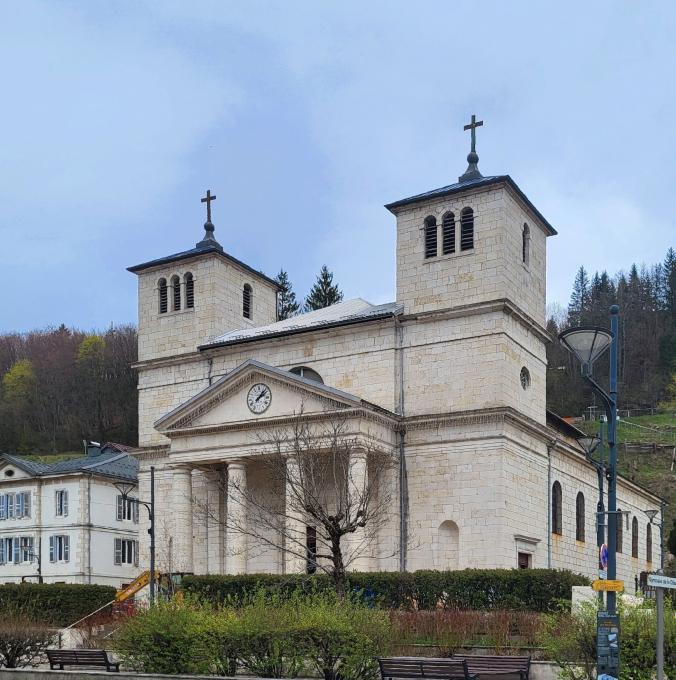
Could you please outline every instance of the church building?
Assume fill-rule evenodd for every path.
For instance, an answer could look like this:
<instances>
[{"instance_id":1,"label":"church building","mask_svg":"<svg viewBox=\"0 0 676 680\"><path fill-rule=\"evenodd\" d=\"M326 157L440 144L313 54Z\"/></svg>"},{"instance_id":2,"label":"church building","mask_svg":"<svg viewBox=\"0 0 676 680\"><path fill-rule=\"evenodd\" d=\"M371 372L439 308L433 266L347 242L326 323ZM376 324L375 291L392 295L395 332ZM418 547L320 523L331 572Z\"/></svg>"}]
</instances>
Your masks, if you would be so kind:
<instances>
[{"instance_id":1,"label":"church building","mask_svg":"<svg viewBox=\"0 0 676 680\"><path fill-rule=\"evenodd\" d=\"M139 464L139 497L149 498L149 469L155 467L158 570L204 574L306 571L309 565L227 526L227 513L237 511L228 496L232 481L283 507L285 488L272 488L261 467L261 435L287 425L300 413L317 424L341 414L361 446L353 451L360 475L369 476L368 451L382 451L398 460L385 481L393 495L386 520L352 568L363 570L395 570L485 568L564 568L595 577L597 568L596 521L597 475L575 442L576 429L546 410L547 344L553 340L546 332L546 242L557 233L509 175L481 176L474 144L475 119L468 168L456 183L386 204L396 223L396 300L376 306L359 297L278 322L276 282L229 254L215 238L209 193L204 237L193 248L129 268L138 278ZM618 482L618 507L628 513L618 529L618 577L627 581L659 562L659 543L644 511L659 507L659 499L626 479ZM141 529L141 569L148 566L148 534Z\"/></svg>"}]
</instances>

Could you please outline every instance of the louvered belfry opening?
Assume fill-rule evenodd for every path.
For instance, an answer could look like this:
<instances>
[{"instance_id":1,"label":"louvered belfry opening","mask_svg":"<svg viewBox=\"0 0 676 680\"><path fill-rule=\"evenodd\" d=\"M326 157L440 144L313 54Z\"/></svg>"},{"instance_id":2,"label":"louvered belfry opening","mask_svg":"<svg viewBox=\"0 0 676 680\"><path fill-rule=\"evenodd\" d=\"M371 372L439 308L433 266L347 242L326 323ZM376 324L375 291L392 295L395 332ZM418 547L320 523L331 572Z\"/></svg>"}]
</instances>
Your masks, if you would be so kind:
<instances>
[{"instance_id":1,"label":"louvered belfry opening","mask_svg":"<svg viewBox=\"0 0 676 680\"><path fill-rule=\"evenodd\" d=\"M192 273L187 272L184 277L186 301L186 308L194 308L194 279Z\"/></svg>"},{"instance_id":2,"label":"louvered belfry opening","mask_svg":"<svg viewBox=\"0 0 676 680\"><path fill-rule=\"evenodd\" d=\"M474 248L474 219L473 210L470 208L463 208L461 215L461 238L460 247L461 251L470 250Z\"/></svg>"},{"instance_id":3,"label":"louvered belfry opening","mask_svg":"<svg viewBox=\"0 0 676 680\"><path fill-rule=\"evenodd\" d=\"M181 309L181 291L180 280L178 276L174 275L171 280L172 290L172 310L177 311Z\"/></svg>"},{"instance_id":4,"label":"louvered belfry opening","mask_svg":"<svg viewBox=\"0 0 676 680\"><path fill-rule=\"evenodd\" d=\"M424 233L425 245L425 258L437 257L437 226L436 217L430 216L425 219Z\"/></svg>"},{"instance_id":5,"label":"louvered belfry opening","mask_svg":"<svg viewBox=\"0 0 676 680\"><path fill-rule=\"evenodd\" d=\"M167 312L168 308L168 297L167 284L166 279L163 278L158 281L159 301L159 313L162 314Z\"/></svg>"},{"instance_id":6,"label":"louvered belfry opening","mask_svg":"<svg viewBox=\"0 0 676 680\"><path fill-rule=\"evenodd\" d=\"M252 317L252 289L249 284L245 284L243 288L243 314L244 318L251 319Z\"/></svg>"},{"instance_id":7,"label":"louvered belfry opening","mask_svg":"<svg viewBox=\"0 0 676 680\"><path fill-rule=\"evenodd\" d=\"M442 249L444 255L455 253L455 236L456 232L455 227L455 218L453 212L448 212L443 216L442 223L442 228L443 236Z\"/></svg>"}]
</instances>

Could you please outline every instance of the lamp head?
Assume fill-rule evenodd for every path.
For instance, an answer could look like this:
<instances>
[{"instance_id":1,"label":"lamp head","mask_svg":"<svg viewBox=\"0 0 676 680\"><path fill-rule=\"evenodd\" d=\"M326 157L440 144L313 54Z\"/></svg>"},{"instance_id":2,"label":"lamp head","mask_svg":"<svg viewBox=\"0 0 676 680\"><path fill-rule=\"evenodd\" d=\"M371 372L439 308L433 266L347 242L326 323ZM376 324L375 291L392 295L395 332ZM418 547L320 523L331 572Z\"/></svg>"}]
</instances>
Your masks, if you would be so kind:
<instances>
[{"instance_id":1,"label":"lamp head","mask_svg":"<svg viewBox=\"0 0 676 680\"><path fill-rule=\"evenodd\" d=\"M600 437L593 435L578 438L577 441L580 446L585 453L587 457L590 457L592 453L596 450L600 442Z\"/></svg>"},{"instance_id":2,"label":"lamp head","mask_svg":"<svg viewBox=\"0 0 676 680\"><path fill-rule=\"evenodd\" d=\"M120 493L124 499L127 499L130 493L136 488L136 484L129 482L117 482L113 485Z\"/></svg>"},{"instance_id":3,"label":"lamp head","mask_svg":"<svg viewBox=\"0 0 676 680\"><path fill-rule=\"evenodd\" d=\"M569 351L581 362L583 373L589 374L592 365L599 357L610 345L613 339L613 333L605 328L586 326L581 326L568 329L560 333L558 337L564 346Z\"/></svg>"},{"instance_id":4,"label":"lamp head","mask_svg":"<svg viewBox=\"0 0 676 680\"><path fill-rule=\"evenodd\" d=\"M654 509L648 509L650 510L645 510L644 512L648 517L650 521L651 525L653 523L656 517L659 513L661 511Z\"/></svg>"}]
</instances>

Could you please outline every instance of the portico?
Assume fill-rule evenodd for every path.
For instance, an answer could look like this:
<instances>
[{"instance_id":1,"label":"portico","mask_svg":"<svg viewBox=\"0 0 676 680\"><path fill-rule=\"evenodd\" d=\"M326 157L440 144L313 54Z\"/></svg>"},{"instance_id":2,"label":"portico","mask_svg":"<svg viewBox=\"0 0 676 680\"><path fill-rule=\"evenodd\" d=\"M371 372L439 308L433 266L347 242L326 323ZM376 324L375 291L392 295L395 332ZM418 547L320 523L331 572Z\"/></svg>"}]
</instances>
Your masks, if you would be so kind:
<instances>
[{"instance_id":1,"label":"portico","mask_svg":"<svg viewBox=\"0 0 676 680\"><path fill-rule=\"evenodd\" d=\"M303 453L294 449L293 429L301 422L308 425L302 436L316 438L318 456L327 445L319 433L340 419L343 440L350 442L345 451L344 480L337 474L334 489L330 483L322 491L329 500L339 494L363 495L369 483L369 465L375 464L375 451L391 456L396 454L398 416L369 404L349 394L256 361L248 361L157 422L155 427L171 441L164 451L164 464L158 479L167 492L158 494L159 515L169 519L172 529L158 531L158 556L162 563L162 542L172 548L159 568L185 572L234 574L255 572L297 573L306 571L310 557L307 537L317 531L298 506L298 485L303 483L299 460ZM346 553L358 553L352 568L362 570L379 568L375 545L364 554L365 529L361 528L345 539ZM265 413L255 416L242 404L253 387L264 384L272 395ZM392 543L398 520L394 511L383 528L383 539ZM279 476L269 465L269 456L284 456L285 473ZM384 476L383 493L397 490L396 469ZM146 464L141 456L140 484L143 488L151 460Z\"/></svg>"}]
</instances>

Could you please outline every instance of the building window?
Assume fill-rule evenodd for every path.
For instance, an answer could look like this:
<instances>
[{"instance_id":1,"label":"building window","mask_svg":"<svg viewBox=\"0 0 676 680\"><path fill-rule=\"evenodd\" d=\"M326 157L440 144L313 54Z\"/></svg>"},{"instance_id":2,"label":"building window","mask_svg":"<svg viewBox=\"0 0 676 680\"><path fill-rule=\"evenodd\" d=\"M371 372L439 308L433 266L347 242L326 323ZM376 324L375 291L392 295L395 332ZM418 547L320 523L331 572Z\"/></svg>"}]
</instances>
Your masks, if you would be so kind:
<instances>
[{"instance_id":1,"label":"building window","mask_svg":"<svg viewBox=\"0 0 676 680\"><path fill-rule=\"evenodd\" d=\"M50 562L68 562L70 553L69 536L63 535L55 535L49 537L49 558Z\"/></svg>"},{"instance_id":2,"label":"building window","mask_svg":"<svg viewBox=\"0 0 676 680\"><path fill-rule=\"evenodd\" d=\"M467 206L461 213L461 230L460 247L461 251L466 251L474 248L474 221L473 210Z\"/></svg>"},{"instance_id":3,"label":"building window","mask_svg":"<svg viewBox=\"0 0 676 680\"><path fill-rule=\"evenodd\" d=\"M18 564L22 562L21 541L25 539L18 537L7 537L0 539L0 564Z\"/></svg>"},{"instance_id":4,"label":"building window","mask_svg":"<svg viewBox=\"0 0 676 680\"><path fill-rule=\"evenodd\" d=\"M528 569L532 568L532 554L523 552L518 552L518 569Z\"/></svg>"},{"instance_id":5,"label":"building window","mask_svg":"<svg viewBox=\"0 0 676 680\"><path fill-rule=\"evenodd\" d=\"M138 566L138 542L131 539L125 539L115 538L114 543L114 561L115 565L131 565Z\"/></svg>"},{"instance_id":6,"label":"building window","mask_svg":"<svg viewBox=\"0 0 676 680\"><path fill-rule=\"evenodd\" d=\"M442 251L444 255L455 253L455 236L456 232L455 227L455 218L453 212L446 212L442 219Z\"/></svg>"},{"instance_id":7,"label":"building window","mask_svg":"<svg viewBox=\"0 0 676 680\"><path fill-rule=\"evenodd\" d=\"M55 515L58 516L64 517L68 515L68 490L57 490L55 493Z\"/></svg>"},{"instance_id":8,"label":"building window","mask_svg":"<svg viewBox=\"0 0 676 680\"><path fill-rule=\"evenodd\" d=\"M632 521L632 533L631 554L633 558L638 558L639 554L639 545L638 547L639 540L638 531L639 533L638 525L638 521L635 516Z\"/></svg>"},{"instance_id":9,"label":"building window","mask_svg":"<svg viewBox=\"0 0 676 680\"><path fill-rule=\"evenodd\" d=\"M314 370L307 367L301 366L290 369L290 372L295 374L301 377L323 384L324 382L321 376Z\"/></svg>"},{"instance_id":10,"label":"building window","mask_svg":"<svg viewBox=\"0 0 676 680\"><path fill-rule=\"evenodd\" d=\"M172 311L177 311L181 309L181 291L180 280L178 276L174 275L171 279L172 295Z\"/></svg>"},{"instance_id":11,"label":"building window","mask_svg":"<svg viewBox=\"0 0 676 680\"><path fill-rule=\"evenodd\" d=\"M316 559L317 557L317 539L316 528L312 526L306 526L306 573L311 574L316 573L317 567Z\"/></svg>"},{"instance_id":12,"label":"building window","mask_svg":"<svg viewBox=\"0 0 676 680\"><path fill-rule=\"evenodd\" d=\"M526 367L522 367L520 374L520 382L523 389L525 390L529 388L531 383L531 379L529 371Z\"/></svg>"},{"instance_id":13,"label":"building window","mask_svg":"<svg viewBox=\"0 0 676 680\"><path fill-rule=\"evenodd\" d=\"M11 519L17 519L26 518L31 516L31 492L18 492L0 495L0 520Z\"/></svg>"},{"instance_id":14,"label":"building window","mask_svg":"<svg viewBox=\"0 0 676 680\"><path fill-rule=\"evenodd\" d=\"M623 553L623 525L622 527L623 518L622 511L618 507L616 515L616 553Z\"/></svg>"},{"instance_id":15,"label":"building window","mask_svg":"<svg viewBox=\"0 0 676 680\"><path fill-rule=\"evenodd\" d=\"M24 537L26 536L20 538L20 554L22 562L31 562L34 558L34 537Z\"/></svg>"},{"instance_id":16,"label":"building window","mask_svg":"<svg viewBox=\"0 0 676 680\"><path fill-rule=\"evenodd\" d=\"M424 222L424 251L426 259L436 257L437 255L437 224L435 216L428 216Z\"/></svg>"},{"instance_id":17,"label":"building window","mask_svg":"<svg viewBox=\"0 0 676 680\"><path fill-rule=\"evenodd\" d=\"M530 243L530 231L528 225L524 222L522 233L522 262L527 266L529 265Z\"/></svg>"},{"instance_id":18,"label":"building window","mask_svg":"<svg viewBox=\"0 0 676 680\"><path fill-rule=\"evenodd\" d=\"M186 302L186 308L194 308L194 278L191 272L187 272L184 277L185 288Z\"/></svg>"},{"instance_id":19,"label":"building window","mask_svg":"<svg viewBox=\"0 0 676 680\"><path fill-rule=\"evenodd\" d=\"M646 562L652 562L652 526L649 522L647 525L646 538Z\"/></svg>"},{"instance_id":20,"label":"building window","mask_svg":"<svg viewBox=\"0 0 676 680\"><path fill-rule=\"evenodd\" d=\"M585 541L585 501L583 493L579 492L576 498L576 540L583 542Z\"/></svg>"},{"instance_id":21,"label":"building window","mask_svg":"<svg viewBox=\"0 0 676 680\"><path fill-rule=\"evenodd\" d=\"M136 498L128 497L125 499L122 495L117 495L116 514L116 519L119 521L132 521L137 524L139 520L139 505Z\"/></svg>"},{"instance_id":22,"label":"building window","mask_svg":"<svg viewBox=\"0 0 676 680\"><path fill-rule=\"evenodd\" d=\"M161 278L158 283L159 307L159 313L162 314L167 312L168 308L168 297L167 282L165 278Z\"/></svg>"},{"instance_id":23,"label":"building window","mask_svg":"<svg viewBox=\"0 0 676 680\"><path fill-rule=\"evenodd\" d=\"M552 506L551 510L552 516L552 533L558 535L562 535L562 489L559 482L555 481L552 487Z\"/></svg>"},{"instance_id":24,"label":"building window","mask_svg":"<svg viewBox=\"0 0 676 680\"><path fill-rule=\"evenodd\" d=\"M249 284L245 284L243 288L243 314L244 318L251 319L252 317L252 297L253 295L252 288Z\"/></svg>"}]
</instances>

